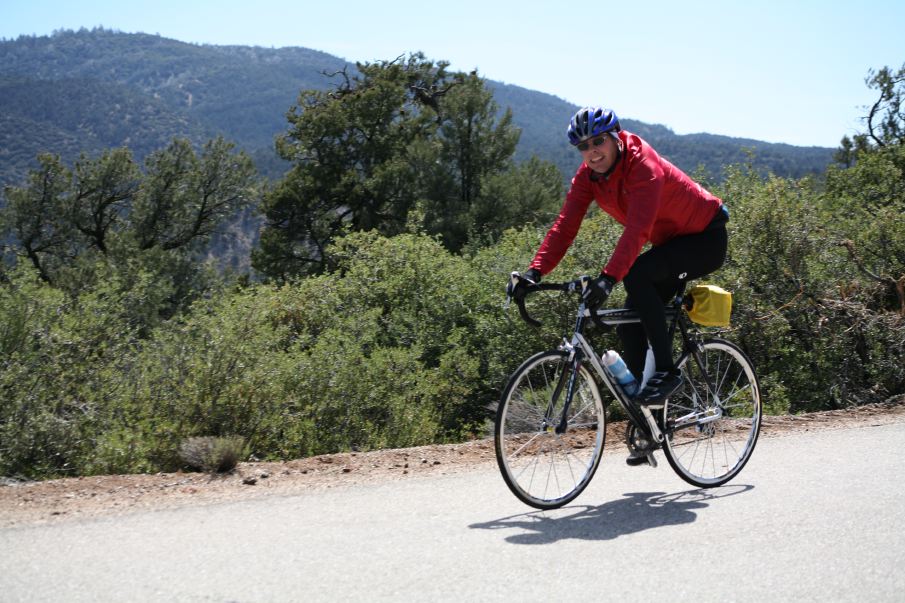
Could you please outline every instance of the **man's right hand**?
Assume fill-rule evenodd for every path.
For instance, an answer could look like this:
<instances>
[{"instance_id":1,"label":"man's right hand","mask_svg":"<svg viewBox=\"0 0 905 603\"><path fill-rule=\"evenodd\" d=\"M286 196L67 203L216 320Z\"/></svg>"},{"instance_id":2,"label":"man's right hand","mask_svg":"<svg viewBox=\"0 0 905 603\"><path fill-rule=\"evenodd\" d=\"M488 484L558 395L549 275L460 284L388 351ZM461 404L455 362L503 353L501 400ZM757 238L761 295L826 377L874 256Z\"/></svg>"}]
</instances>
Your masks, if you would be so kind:
<instances>
[{"instance_id":1,"label":"man's right hand","mask_svg":"<svg viewBox=\"0 0 905 603\"><path fill-rule=\"evenodd\" d=\"M615 279L605 274L601 274L600 276L590 281L582 294L583 301L588 309L595 309L602 305L609 297L615 284Z\"/></svg>"},{"instance_id":2,"label":"man's right hand","mask_svg":"<svg viewBox=\"0 0 905 603\"><path fill-rule=\"evenodd\" d=\"M515 284L510 280L507 286L507 296L513 298L517 303L523 301L527 294L529 286L540 282L542 277L538 270L531 268L522 273Z\"/></svg>"}]
</instances>

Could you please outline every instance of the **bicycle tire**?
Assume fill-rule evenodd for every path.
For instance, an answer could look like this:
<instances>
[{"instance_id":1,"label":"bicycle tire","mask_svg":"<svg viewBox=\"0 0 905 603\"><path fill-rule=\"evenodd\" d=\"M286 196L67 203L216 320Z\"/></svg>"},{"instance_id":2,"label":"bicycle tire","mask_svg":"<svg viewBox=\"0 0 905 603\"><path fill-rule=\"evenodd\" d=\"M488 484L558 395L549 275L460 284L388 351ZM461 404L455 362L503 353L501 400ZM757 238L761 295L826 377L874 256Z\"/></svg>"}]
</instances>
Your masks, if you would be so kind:
<instances>
[{"instance_id":1,"label":"bicycle tire","mask_svg":"<svg viewBox=\"0 0 905 603\"><path fill-rule=\"evenodd\" d=\"M568 428L564 434L557 434L556 430L567 393L567 381L573 368L565 351L549 351L536 354L525 361L512 375L504 391L497 411L494 430L496 456L503 479L513 494L523 502L538 509L554 509L571 502L585 489L599 466L605 440L606 426L604 409L599 389L590 372L584 365L579 365L569 416ZM559 392L551 415L547 411L558 385Z\"/></svg>"},{"instance_id":2,"label":"bicycle tire","mask_svg":"<svg viewBox=\"0 0 905 603\"><path fill-rule=\"evenodd\" d=\"M665 403L662 417L667 436L663 444L663 454L673 469L685 482L704 488L720 486L738 475L750 458L756 444L760 430L762 407L759 386L753 364L739 347L726 340L715 338L702 341L700 352L706 371L713 381L709 389L704 382L700 365L693 354L680 366L683 374L683 387ZM691 412L701 419L693 422L683 429L673 429L678 424L687 424Z\"/></svg>"}]
</instances>

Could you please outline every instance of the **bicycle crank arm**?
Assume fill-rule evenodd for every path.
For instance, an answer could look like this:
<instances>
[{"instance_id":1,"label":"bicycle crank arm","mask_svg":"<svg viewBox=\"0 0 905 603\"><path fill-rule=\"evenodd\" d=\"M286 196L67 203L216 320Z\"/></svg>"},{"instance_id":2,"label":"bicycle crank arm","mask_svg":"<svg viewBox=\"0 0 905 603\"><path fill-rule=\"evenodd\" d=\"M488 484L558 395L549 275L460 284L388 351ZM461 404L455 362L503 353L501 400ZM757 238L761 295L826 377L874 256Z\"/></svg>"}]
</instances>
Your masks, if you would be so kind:
<instances>
[{"instance_id":1,"label":"bicycle crank arm","mask_svg":"<svg viewBox=\"0 0 905 603\"><path fill-rule=\"evenodd\" d=\"M661 443L664 441L664 436L657 424L657 422L649 408L642 405L640 408L649 426L651 435L656 443Z\"/></svg>"}]
</instances>

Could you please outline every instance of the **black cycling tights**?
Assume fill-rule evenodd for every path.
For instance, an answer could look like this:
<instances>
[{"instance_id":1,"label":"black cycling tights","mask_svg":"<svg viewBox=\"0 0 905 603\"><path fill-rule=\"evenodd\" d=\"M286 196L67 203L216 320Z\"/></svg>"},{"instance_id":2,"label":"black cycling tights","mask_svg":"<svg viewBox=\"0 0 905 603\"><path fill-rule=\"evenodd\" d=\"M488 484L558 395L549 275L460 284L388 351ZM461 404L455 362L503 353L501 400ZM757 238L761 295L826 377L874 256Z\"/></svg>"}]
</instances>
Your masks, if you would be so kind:
<instances>
[{"instance_id":1,"label":"black cycling tights","mask_svg":"<svg viewBox=\"0 0 905 603\"><path fill-rule=\"evenodd\" d=\"M715 220L708 229L700 233L677 237L664 244L650 249L637 258L623 282L627 293L626 306L637 311L641 319L641 324L622 325L617 329L625 350L624 359L628 367L636 377L641 378L649 340L656 362L656 371L666 371L674 368L665 315L665 303L673 299L682 280L689 280L701 277L718 269L725 261L727 246L727 235L724 223L720 224Z\"/></svg>"}]
</instances>

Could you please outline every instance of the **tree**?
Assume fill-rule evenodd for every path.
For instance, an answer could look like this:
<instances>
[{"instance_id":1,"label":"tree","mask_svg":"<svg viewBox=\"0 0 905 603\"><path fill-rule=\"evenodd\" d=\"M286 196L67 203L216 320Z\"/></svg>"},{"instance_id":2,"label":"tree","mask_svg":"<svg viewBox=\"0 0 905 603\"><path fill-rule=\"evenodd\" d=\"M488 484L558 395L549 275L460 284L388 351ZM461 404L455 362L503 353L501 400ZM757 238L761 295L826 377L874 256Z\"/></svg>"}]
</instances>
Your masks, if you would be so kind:
<instances>
[{"instance_id":1,"label":"tree","mask_svg":"<svg viewBox=\"0 0 905 603\"><path fill-rule=\"evenodd\" d=\"M357 74L351 75L345 70L329 75L341 79L335 89L324 91L309 90L301 92L298 104L287 114L291 129L277 141L277 151L281 157L294 163L293 170L263 199L262 210L267 220L259 248L253 255L253 266L272 277L318 272L326 266L325 248L343 229L360 230L376 229L385 234L404 232L408 212L417 198L415 170L409 159L409 147L435 128L440 98L456 83L446 74L446 63L435 64L418 53L405 59L356 66Z\"/></svg>"},{"instance_id":2,"label":"tree","mask_svg":"<svg viewBox=\"0 0 905 603\"><path fill-rule=\"evenodd\" d=\"M121 148L105 153L98 161L89 161L83 155L76 165L75 188L74 193L66 199L66 209L64 215L74 229L84 237L86 244L104 254L108 252L108 236L118 223L126 217L130 206L138 190L141 181L140 172L128 149Z\"/></svg>"},{"instance_id":3,"label":"tree","mask_svg":"<svg viewBox=\"0 0 905 603\"><path fill-rule=\"evenodd\" d=\"M249 189L254 176L254 168L250 158L244 153L232 154L234 145L220 138L205 143L200 156L196 155L188 141L183 139L174 140L167 148L151 155L147 161L148 172L136 197L130 221L131 228L140 249L145 250L156 247L166 250L186 248L194 250L202 243L206 243L219 225L249 203Z\"/></svg>"},{"instance_id":4,"label":"tree","mask_svg":"<svg viewBox=\"0 0 905 603\"><path fill-rule=\"evenodd\" d=\"M65 199L72 186L72 173L63 166L58 156L43 154L38 157L40 167L29 174L28 186L20 188L7 188L4 193L8 203L0 212L0 226L3 235L12 235L15 240L13 244L14 252L25 258L34 266L42 280L50 282L54 271L72 255L72 229L65 218L67 205Z\"/></svg>"},{"instance_id":5,"label":"tree","mask_svg":"<svg viewBox=\"0 0 905 603\"><path fill-rule=\"evenodd\" d=\"M867 135L863 134L858 134L850 138L846 134L841 141L839 149L834 154L833 158L835 162L847 168L853 166L860 154L870 149Z\"/></svg>"},{"instance_id":6,"label":"tree","mask_svg":"<svg viewBox=\"0 0 905 603\"><path fill-rule=\"evenodd\" d=\"M506 228L530 225L546 228L553 222L562 203L564 194L561 173L555 165L534 156L523 163L492 175L485 180L479 202L473 204L467 217L472 226L471 236L480 235L495 242Z\"/></svg>"},{"instance_id":7,"label":"tree","mask_svg":"<svg viewBox=\"0 0 905 603\"><path fill-rule=\"evenodd\" d=\"M27 186L6 188L7 205L0 212L0 237L7 236L14 254L30 262L44 281L77 292L93 274L110 274L108 269L98 271L93 266L96 261L105 262L119 270L150 270L164 278L176 279L174 274L165 275L161 263L162 254L171 254L170 268L179 263L183 279L190 282L192 269L187 266L197 260L194 256L222 222L249 203L254 172L250 159L243 153L234 153L232 144L218 138L207 143L198 155L186 140L175 140L166 148L153 154L147 161L147 172L143 175L127 149L112 150L95 159L82 156L72 170L65 168L58 157L46 155L39 156L40 167L30 173ZM125 278L126 285L134 279Z\"/></svg>"},{"instance_id":8,"label":"tree","mask_svg":"<svg viewBox=\"0 0 905 603\"><path fill-rule=\"evenodd\" d=\"M885 67L876 72L871 71L866 81L868 88L879 90L879 95L864 118L867 131L856 135L853 139L844 138L835 158L843 167L831 166L826 175L826 208L832 212L828 223L840 250L868 283L877 283L880 287L879 304L883 309L896 310L905 316L905 202L905 111L901 105L905 95L905 64L896 73Z\"/></svg>"},{"instance_id":9,"label":"tree","mask_svg":"<svg viewBox=\"0 0 905 603\"><path fill-rule=\"evenodd\" d=\"M868 88L878 90L878 97L874 103L867 108L867 113L863 118L868 130L850 137L844 136L834 156L834 160L845 167L853 166L859 155L874 148L881 148L905 142L905 109L902 104L905 99L905 64L896 73L887 66L877 71L870 70L865 82Z\"/></svg>"},{"instance_id":10,"label":"tree","mask_svg":"<svg viewBox=\"0 0 905 603\"><path fill-rule=\"evenodd\" d=\"M303 91L289 114L290 130L276 144L281 157L294 163L292 170L264 199L262 209L266 219L259 248L253 252L253 267L274 279L284 279L294 275L318 273L334 265L326 249L341 233L374 229L386 237L413 229L439 236L448 249L459 250L474 232L485 232L483 225L473 222L478 216L493 215L491 208L498 200L487 195L489 181L514 167L511 159L520 135L508 110L501 114L478 74L446 73L446 62L433 63L420 54L374 64L358 64L356 76L343 71L331 75L340 78L337 87L328 91ZM530 215L522 215L517 223L532 220ZM561 178L557 175L555 186L561 187ZM548 169L536 173L553 174Z\"/></svg>"},{"instance_id":11,"label":"tree","mask_svg":"<svg viewBox=\"0 0 905 603\"><path fill-rule=\"evenodd\" d=\"M491 93L476 72L461 78L461 84L453 89L443 99L435 154L434 171L420 209L423 215L423 224L427 232L440 235L446 247L454 251L459 249L467 242L472 231L481 229L480 223L476 224L474 219L499 200L487 198L487 184L495 175L513 168L512 158L521 133L512 124L512 112L508 108L498 120L499 111Z\"/></svg>"}]
</instances>

